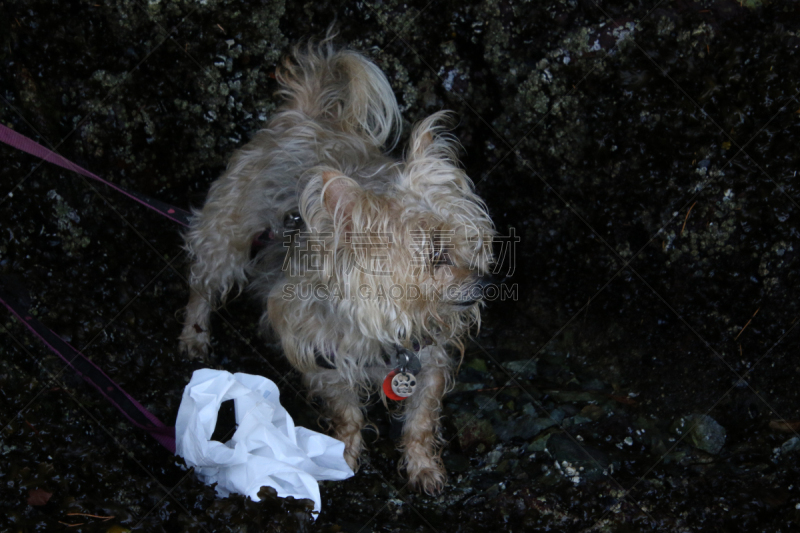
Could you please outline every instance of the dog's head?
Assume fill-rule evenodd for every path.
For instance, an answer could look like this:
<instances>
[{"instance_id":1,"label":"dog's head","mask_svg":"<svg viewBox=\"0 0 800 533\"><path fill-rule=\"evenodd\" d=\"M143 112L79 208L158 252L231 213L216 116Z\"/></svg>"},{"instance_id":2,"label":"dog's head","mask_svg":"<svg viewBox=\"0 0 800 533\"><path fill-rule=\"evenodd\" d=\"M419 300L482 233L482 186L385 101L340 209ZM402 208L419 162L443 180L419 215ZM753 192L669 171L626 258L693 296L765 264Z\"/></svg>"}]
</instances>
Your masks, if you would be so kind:
<instances>
[{"instance_id":1,"label":"dog's head","mask_svg":"<svg viewBox=\"0 0 800 533\"><path fill-rule=\"evenodd\" d=\"M395 175L389 187L378 193L363 188L353 179L333 169L317 169L318 175L305 190L301 204L303 219L321 235L327 258L313 277L326 286L337 314L352 317L363 335L387 344L406 343L411 339L431 338L460 345L462 336L480 322L480 309L486 277L492 260L491 244L495 231L485 205L473 191L472 182L459 167L456 155L458 143L442 129L444 113L438 113L418 124L413 131L404 163L389 171Z\"/></svg>"}]
</instances>

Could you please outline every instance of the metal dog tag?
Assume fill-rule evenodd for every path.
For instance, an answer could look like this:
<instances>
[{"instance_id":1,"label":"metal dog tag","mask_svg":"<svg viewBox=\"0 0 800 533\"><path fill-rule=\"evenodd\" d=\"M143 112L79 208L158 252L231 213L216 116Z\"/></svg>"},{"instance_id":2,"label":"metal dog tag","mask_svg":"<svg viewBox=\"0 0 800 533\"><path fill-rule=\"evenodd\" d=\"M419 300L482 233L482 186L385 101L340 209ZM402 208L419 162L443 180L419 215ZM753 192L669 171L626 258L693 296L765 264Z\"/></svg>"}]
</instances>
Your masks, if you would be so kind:
<instances>
[{"instance_id":1,"label":"metal dog tag","mask_svg":"<svg viewBox=\"0 0 800 533\"><path fill-rule=\"evenodd\" d=\"M391 388L395 395L402 398L410 397L413 393L417 383L416 376L408 372L400 372L392 377Z\"/></svg>"},{"instance_id":2,"label":"metal dog tag","mask_svg":"<svg viewBox=\"0 0 800 533\"><path fill-rule=\"evenodd\" d=\"M418 356L412 351L396 344L396 353L391 355L389 365L400 372L407 372L413 374L418 373L421 369L421 362Z\"/></svg>"}]
</instances>

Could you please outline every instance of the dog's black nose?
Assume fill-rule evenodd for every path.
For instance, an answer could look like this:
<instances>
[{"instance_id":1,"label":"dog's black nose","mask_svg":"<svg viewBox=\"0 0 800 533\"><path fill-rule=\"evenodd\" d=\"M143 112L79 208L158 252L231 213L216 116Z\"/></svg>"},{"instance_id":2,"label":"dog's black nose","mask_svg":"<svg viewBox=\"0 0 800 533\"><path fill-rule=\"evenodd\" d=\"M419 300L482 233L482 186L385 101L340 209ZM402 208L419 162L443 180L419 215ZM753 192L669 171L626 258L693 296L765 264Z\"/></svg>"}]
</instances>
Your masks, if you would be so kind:
<instances>
[{"instance_id":1,"label":"dog's black nose","mask_svg":"<svg viewBox=\"0 0 800 533\"><path fill-rule=\"evenodd\" d=\"M473 291L477 297L476 296L476 300L485 299L486 290L491 287L496 286L499 281L496 276L488 275L484 275L477 279L473 287Z\"/></svg>"},{"instance_id":2,"label":"dog's black nose","mask_svg":"<svg viewBox=\"0 0 800 533\"><path fill-rule=\"evenodd\" d=\"M471 286L467 289L463 299L457 303L458 305L466 307L474 304L479 301L485 299L485 295L488 287L489 288L496 285L496 277L488 275L484 275L476 279Z\"/></svg>"},{"instance_id":3,"label":"dog's black nose","mask_svg":"<svg viewBox=\"0 0 800 533\"><path fill-rule=\"evenodd\" d=\"M502 282L502 280L498 275L487 274L482 276L477 280L477 284L484 288L491 285L496 285Z\"/></svg>"}]
</instances>

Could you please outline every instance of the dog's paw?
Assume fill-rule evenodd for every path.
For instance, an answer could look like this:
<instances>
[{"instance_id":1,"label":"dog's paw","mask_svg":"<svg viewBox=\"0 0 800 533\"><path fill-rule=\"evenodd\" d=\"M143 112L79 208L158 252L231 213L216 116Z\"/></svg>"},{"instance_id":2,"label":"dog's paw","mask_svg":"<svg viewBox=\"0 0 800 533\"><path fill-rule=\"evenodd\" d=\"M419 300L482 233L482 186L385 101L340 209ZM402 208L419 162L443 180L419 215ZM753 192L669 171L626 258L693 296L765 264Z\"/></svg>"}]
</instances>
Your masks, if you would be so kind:
<instances>
[{"instance_id":1,"label":"dog's paw","mask_svg":"<svg viewBox=\"0 0 800 533\"><path fill-rule=\"evenodd\" d=\"M344 457L348 465L353 471L354 473L358 471L361 461L361 455L363 448L363 443L360 431L336 431L334 435L336 439L341 441L345 444Z\"/></svg>"},{"instance_id":2,"label":"dog's paw","mask_svg":"<svg viewBox=\"0 0 800 533\"><path fill-rule=\"evenodd\" d=\"M419 492L424 492L431 496L435 496L441 493L445 485L447 478L446 472L443 467L439 465L429 467L420 469L408 469L409 483L412 487Z\"/></svg>"},{"instance_id":3,"label":"dog's paw","mask_svg":"<svg viewBox=\"0 0 800 533\"><path fill-rule=\"evenodd\" d=\"M186 325L179 339L179 347L180 351L192 359L202 359L207 357L209 351L210 341L210 336L208 332L196 325Z\"/></svg>"},{"instance_id":4,"label":"dog's paw","mask_svg":"<svg viewBox=\"0 0 800 533\"><path fill-rule=\"evenodd\" d=\"M358 452L349 446L345 448L344 457L348 465L354 473L358 471L360 467L360 449Z\"/></svg>"}]
</instances>

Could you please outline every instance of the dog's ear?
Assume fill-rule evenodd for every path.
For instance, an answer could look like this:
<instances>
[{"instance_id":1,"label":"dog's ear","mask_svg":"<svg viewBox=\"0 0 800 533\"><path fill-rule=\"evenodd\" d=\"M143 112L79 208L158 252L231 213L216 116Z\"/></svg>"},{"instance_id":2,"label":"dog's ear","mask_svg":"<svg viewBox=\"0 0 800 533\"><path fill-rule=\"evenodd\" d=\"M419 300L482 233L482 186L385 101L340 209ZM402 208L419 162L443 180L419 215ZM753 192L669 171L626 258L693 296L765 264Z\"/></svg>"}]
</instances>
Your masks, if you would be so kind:
<instances>
[{"instance_id":1,"label":"dog's ear","mask_svg":"<svg viewBox=\"0 0 800 533\"><path fill-rule=\"evenodd\" d=\"M408 158L409 160L418 159L424 157L426 152L433 142L434 139L432 131L428 129L424 129L420 126L417 126L413 131L409 142L410 148L410 152Z\"/></svg>"},{"instance_id":2,"label":"dog's ear","mask_svg":"<svg viewBox=\"0 0 800 533\"><path fill-rule=\"evenodd\" d=\"M406 157L408 163L429 157L440 157L442 151L451 152L455 139L447 133L454 121L452 114L446 111L440 111L419 122L413 127L409 142L409 150Z\"/></svg>"},{"instance_id":3,"label":"dog's ear","mask_svg":"<svg viewBox=\"0 0 800 533\"><path fill-rule=\"evenodd\" d=\"M452 124L452 114L443 111L435 113L414 126L409 143L409 149L406 156L406 164L400 185L409 190L413 190L431 200L441 195L462 194L471 192L471 182L460 167L458 160L459 143L446 129Z\"/></svg>"},{"instance_id":4,"label":"dog's ear","mask_svg":"<svg viewBox=\"0 0 800 533\"><path fill-rule=\"evenodd\" d=\"M340 173L333 171L325 171L322 173L323 187L323 201L326 209L331 216L335 218L346 218L350 216L357 195L361 187L353 180Z\"/></svg>"}]
</instances>

